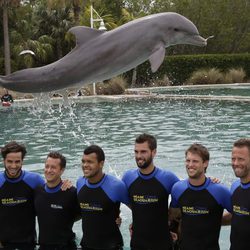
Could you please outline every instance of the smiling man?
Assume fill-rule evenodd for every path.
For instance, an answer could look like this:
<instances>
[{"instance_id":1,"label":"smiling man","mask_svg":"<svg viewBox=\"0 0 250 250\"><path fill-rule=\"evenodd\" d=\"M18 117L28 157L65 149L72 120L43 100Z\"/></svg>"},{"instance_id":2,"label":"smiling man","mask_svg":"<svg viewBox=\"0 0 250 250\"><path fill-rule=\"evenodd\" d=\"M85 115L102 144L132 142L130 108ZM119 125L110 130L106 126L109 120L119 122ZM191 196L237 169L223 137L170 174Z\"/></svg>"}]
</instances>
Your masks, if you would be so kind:
<instances>
[{"instance_id":1,"label":"smiling man","mask_svg":"<svg viewBox=\"0 0 250 250\"><path fill-rule=\"evenodd\" d=\"M132 209L133 222L131 244L131 250L168 250L172 249L172 242L168 222L168 198L173 185L179 180L172 172L161 169L155 166L153 161L156 155L157 146L157 142L154 136L147 134L141 134L136 138L134 147L135 159L138 168L127 171L122 178L128 189L131 211Z\"/></svg>"},{"instance_id":2,"label":"smiling man","mask_svg":"<svg viewBox=\"0 0 250 250\"><path fill-rule=\"evenodd\" d=\"M172 188L171 215L171 219L181 216L181 221L180 250L220 250L219 243L218 243L223 211L225 207L229 211L231 211L230 191L226 187L220 184L214 183L205 175L209 162L209 153L206 147L200 144L193 144L187 149L185 154L186 158L185 162L188 179L177 182Z\"/></svg>"},{"instance_id":3,"label":"smiling man","mask_svg":"<svg viewBox=\"0 0 250 250\"><path fill-rule=\"evenodd\" d=\"M249 249L250 243L250 195L250 138L243 138L236 141L233 146L232 153L232 167L236 177L240 178L233 183L231 189L231 193L233 209L231 225L231 233L230 238L231 242L231 246L230 250L244 250Z\"/></svg>"},{"instance_id":4,"label":"smiling man","mask_svg":"<svg viewBox=\"0 0 250 250\"><path fill-rule=\"evenodd\" d=\"M63 174L66 167L66 158L58 152L50 152L48 155L45 163L44 172L46 184L35 189L35 207L38 219L39 231L39 242L40 246L39 250L73 250L77 249L75 241L75 235L72 230L73 225L76 219L79 219L80 211L77 199L76 187L71 187L66 190L62 191L62 185L63 183L61 177Z\"/></svg>"},{"instance_id":5,"label":"smiling man","mask_svg":"<svg viewBox=\"0 0 250 250\"><path fill-rule=\"evenodd\" d=\"M82 168L84 176L79 178L77 182L77 186L78 200L81 208L83 237L81 242L82 250L121 250L123 247L123 240L118 225L116 224L116 220L119 216L120 210L120 201L128 205L128 197L126 188L123 182L116 178L103 172L103 168L105 159L105 155L102 149L96 145L91 145L84 150L82 160Z\"/></svg>"},{"instance_id":6,"label":"smiling man","mask_svg":"<svg viewBox=\"0 0 250 250\"><path fill-rule=\"evenodd\" d=\"M38 174L22 170L23 161L26 154L26 148L22 144L12 141L1 148L1 154L2 154L5 171L0 173L0 242L4 249L9 250L15 249L26 250L33 250L35 246L35 238L36 234L35 229L35 223L34 194L34 190L37 186L45 184L43 178Z\"/></svg>"}]
</instances>

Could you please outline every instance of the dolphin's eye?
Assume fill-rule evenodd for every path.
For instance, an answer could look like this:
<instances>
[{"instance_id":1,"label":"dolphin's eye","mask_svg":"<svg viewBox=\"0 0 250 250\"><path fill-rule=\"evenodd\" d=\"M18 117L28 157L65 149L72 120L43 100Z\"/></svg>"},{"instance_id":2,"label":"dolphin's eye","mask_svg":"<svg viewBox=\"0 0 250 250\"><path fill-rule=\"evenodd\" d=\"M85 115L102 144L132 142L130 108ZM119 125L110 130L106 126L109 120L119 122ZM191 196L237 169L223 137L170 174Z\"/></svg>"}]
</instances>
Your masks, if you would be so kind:
<instances>
[{"instance_id":1,"label":"dolphin's eye","mask_svg":"<svg viewBox=\"0 0 250 250\"><path fill-rule=\"evenodd\" d=\"M179 32L179 29L178 28L174 28L174 31Z\"/></svg>"}]
</instances>

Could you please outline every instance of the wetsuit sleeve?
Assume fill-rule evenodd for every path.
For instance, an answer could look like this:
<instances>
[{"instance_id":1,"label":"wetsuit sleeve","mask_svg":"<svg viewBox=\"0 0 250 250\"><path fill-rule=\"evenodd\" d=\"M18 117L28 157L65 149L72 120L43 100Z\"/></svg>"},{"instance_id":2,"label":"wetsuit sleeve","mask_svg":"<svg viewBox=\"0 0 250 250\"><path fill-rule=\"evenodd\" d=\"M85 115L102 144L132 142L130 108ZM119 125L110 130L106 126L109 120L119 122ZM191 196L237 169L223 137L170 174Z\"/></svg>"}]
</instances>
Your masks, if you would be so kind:
<instances>
[{"instance_id":1,"label":"wetsuit sleeve","mask_svg":"<svg viewBox=\"0 0 250 250\"><path fill-rule=\"evenodd\" d=\"M180 197L187 188L187 184L186 181L177 181L179 182L175 183L172 189L171 194L171 200L170 207L177 208L181 207L180 206L179 202L178 202Z\"/></svg>"},{"instance_id":2,"label":"wetsuit sleeve","mask_svg":"<svg viewBox=\"0 0 250 250\"><path fill-rule=\"evenodd\" d=\"M232 185L230 190L231 196L233 194L235 190L239 187L240 183L240 180L236 180Z\"/></svg>"},{"instance_id":3,"label":"wetsuit sleeve","mask_svg":"<svg viewBox=\"0 0 250 250\"><path fill-rule=\"evenodd\" d=\"M76 184L77 192L78 193L85 184L85 179L82 177L81 177L77 180Z\"/></svg>"},{"instance_id":4,"label":"wetsuit sleeve","mask_svg":"<svg viewBox=\"0 0 250 250\"><path fill-rule=\"evenodd\" d=\"M164 187L169 194L171 193L172 188L175 183L179 181L179 179L176 175L169 171L160 170L159 168L159 172L158 170L156 177L158 180Z\"/></svg>"},{"instance_id":5,"label":"wetsuit sleeve","mask_svg":"<svg viewBox=\"0 0 250 250\"><path fill-rule=\"evenodd\" d=\"M35 173L31 172L26 172L25 170L25 174L23 180L23 181L33 189L37 188L36 187L44 185L45 183L44 179L42 178L40 174Z\"/></svg>"},{"instance_id":6,"label":"wetsuit sleeve","mask_svg":"<svg viewBox=\"0 0 250 250\"><path fill-rule=\"evenodd\" d=\"M1 174L0 172L0 188L1 188L5 181L4 175L3 171Z\"/></svg>"},{"instance_id":7,"label":"wetsuit sleeve","mask_svg":"<svg viewBox=\"0 0 250 250\"><path fill-rule=\"evenodd\" d=\"M138 174L136 170L130 170L128 171L123 175L122 180L125 184L127 189L129 189L130 185L138 178Z\"/></svg>"},{"instance_id":8,"label":"wetsuit sleeve","mask_svg":"<svg viewBox=\"0 0 250 250\"><path fill-rule=\"evenodd\" d=\"M228 212L232 213L232 210L231 197L229 189L226 186L219 184L214 183L208 187L208 190L216 200L223 208L227 209Z\"/></svg>"},{"instance_id":9,"label":"wetsuit sleeve","mask_svg":"<svg viewBox=\"0 0 250 250\"><path fill-rule=\"evenodd\" d=\"M125 183L120 180L112 176L106 176L108 177L107 180L102 187L105 192L113 202L121 202L127 205L129 204L128 192Z\"/></svg>"}]
</instances>

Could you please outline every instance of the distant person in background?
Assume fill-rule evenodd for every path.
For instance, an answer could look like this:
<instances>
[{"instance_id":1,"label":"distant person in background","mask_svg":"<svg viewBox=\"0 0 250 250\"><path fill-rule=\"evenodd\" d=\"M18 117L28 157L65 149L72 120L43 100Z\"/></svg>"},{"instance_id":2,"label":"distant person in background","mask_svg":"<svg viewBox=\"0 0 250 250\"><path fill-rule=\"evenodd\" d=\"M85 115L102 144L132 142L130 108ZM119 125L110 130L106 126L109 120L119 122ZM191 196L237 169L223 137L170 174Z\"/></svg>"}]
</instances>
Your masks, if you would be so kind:
<instances>
[{"instance_id":1,"label":"distant person in background","mask_svg":"<svg viewBox=\"0 0 250 250\"><path fill-rule=\"evenodd\" d=\"M36 237L35 222L34 193L34 189L38 186L44 184L44 181L39 174L22 170L23 161L27 151L26 150L25 146L14 141L13 140L0 149L3 159L3 163L5 171L0 173L0 243L3 247L0 249L12 250L16 249L21 250L33 250L35 247Z\"/></svg>"},{"instance_id":2,"label":"distant person in background","mask_svg":"<svg viewBox=\"0 0 250 250\"><path fill-rule=\"evenodd\" d=\"M9 94L7 89L3 89L5 90L5 94L1 97L1 102L9 102L13 103L13 98L11 94Z\"/></svg>"},{"instance_id":3,"label":"distant person in background","mask_svg":"<svg viewBox=\"0 0 250 250\"><path fill-rule=\"evenodd\" d=\"M188 178L178 182L173 186L171 195L172 195L170 219L177 217L177 219L181 217L180 238L180 250L219 250L219 237L223 212L225 207L230 213L231 209L231 198L229 189L221 184L213 183L210 178L206 178L206 172L209 162L209 153L206 147L200 144L195 143L188 148L185 153L186 161L185 161Z\"/></svg>"},{"instance_id":4,"label":"distant person in background","mask_svg":"<svg viewBox=\"0 0 250 250\"><path fill-rule=\"evenodd\" d=\"M102 149L96 145L91 145L84 150L82 160L82 168L84 176L78 179L77 184L78 201L81 207L83 236L81 244L83 250L123 250L123 239L116 220L119 216L120 210L120 202L128 205L128 197L125 184L120 180L103 172L103 168L105 159L105 155Z\"/></svg>"},{"instance_id":5,"label":"distant person in background","mask_svg":"<svg viewBox=\"0 0 250 250\"><path fill-rule=\"evenodd\" d=\"M39 231L39 243L40 247L39 250L73 250L77 249L75 241L75 235L72 230L73 225L76 220L80 218L80 209L78 204L76 188L72 187L64 191L61 190L62 182L61 177L66 167L66 158L58 152L50 152L48 155L45 163L44 172L46 184L35 189L35 208L38 219Z\"/></svg>"}]
</instances>

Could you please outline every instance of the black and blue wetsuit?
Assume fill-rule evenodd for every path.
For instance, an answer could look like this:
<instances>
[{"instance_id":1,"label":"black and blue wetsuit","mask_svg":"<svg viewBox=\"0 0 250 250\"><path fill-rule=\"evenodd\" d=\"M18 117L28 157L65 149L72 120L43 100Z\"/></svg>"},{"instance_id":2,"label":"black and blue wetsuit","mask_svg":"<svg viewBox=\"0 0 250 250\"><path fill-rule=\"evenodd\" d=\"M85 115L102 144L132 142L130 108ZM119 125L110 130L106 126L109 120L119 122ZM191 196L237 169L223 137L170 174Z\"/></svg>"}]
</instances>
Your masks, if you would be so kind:
<instances>
[{"instance_id":1,"label":"black and blue wetsuit","mask_svg":"<svg viewBox=\"0 0 250 250\"><path fill-rule=\"evenodd\" d=\"M241 180L237 180L232 184L231 191L232 206L233 206L231 226L231 233L230 238L231 242L231 246L230 250L245 250L250 248L250 183L244 184L239 181Z\"/></svg>"},{"instance_id":2,"label":"black and blue wetsuit","mask_svg":"<svg viewBox=\"0 0 250 250\"><path fill-rule=\"evenodd\" d=\"M128 189L133 219L133 231L131 241L131 249L140 250L165 250L172 249L172 241L170 235L168 221L168 198L173 185L179 180L173 173L155 167L154 171L148 175L144 175L140 173L139 169L129 170L124 174L123 179Z\"/></svg>"},{"instance_id":3,"label":"black and blue wetsuit","mask_svg":"<svg viewBox=\"0 0 250 250\"><path fill-rule=\"evenodd\" d=\"M77 184L78 201L80 205L82 217L82 223L83 237L81 243L83 249L122 249L123 241L118 225L116 224L116 220L119 216L120 210L120 202L128 205L128 197L126 188L123 182L112 176L105 174L101 181L95 184L89 183L87 179L83 177L78 179Z\"/></svg>"},{"instance_id":4,"label":"black and blue wetsuit","mask_svg":"<svg viewBox=\"0 0 250 250\"><path fill-rule=\"evenodd\" d=\"M53 188L49 188L46 184L35 189L35 209L37 214L39 227L39 238L40 250L70 250L77 249L75 241L75 235L72 230L73 225L75 220L80 214L80 210L77 199L77 195L76 188L72 187L65 191L61 191L61 182L59 185Z\"/></svg>"},{"instance_id":5,"label":"black and blue wetsuit","mask_svg":"<svg viewBox=\"0 0 250 250\"><path fill-rule=\"evenodd\" d=\"M0 173L0 241L5 247L5 249L15 249L15 248L27 250L30 249L34 249L35 238L36 234L35 229L35 220L34 197L34 189L38 186L44 184L44 181L40 175L36 173L26 172L28 171L22 171L20 177L14 179L8 178L4 172Z\"/></svg>"},{"instance_id":6,"label":"black and blue wetsuit","mask_svg":"<svg viewBox=\"0 0 250 250\"><path fill-rule=\"evenodd\" d=\"M230 191L224 186L220 184L212 183L208 177L204 184L200 186L194 186L189 183L188 179L180 181L173 186L172 195L171 207L177 207L181 209L182 216L181 225L180 250L220 250L218 241L221 226L222 214L225 207L230 213L231 207Z\"/></svg>"}]
</instances>

